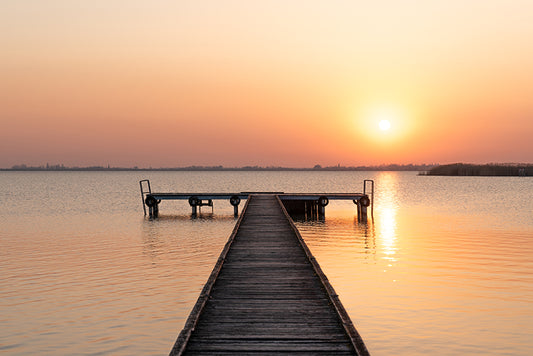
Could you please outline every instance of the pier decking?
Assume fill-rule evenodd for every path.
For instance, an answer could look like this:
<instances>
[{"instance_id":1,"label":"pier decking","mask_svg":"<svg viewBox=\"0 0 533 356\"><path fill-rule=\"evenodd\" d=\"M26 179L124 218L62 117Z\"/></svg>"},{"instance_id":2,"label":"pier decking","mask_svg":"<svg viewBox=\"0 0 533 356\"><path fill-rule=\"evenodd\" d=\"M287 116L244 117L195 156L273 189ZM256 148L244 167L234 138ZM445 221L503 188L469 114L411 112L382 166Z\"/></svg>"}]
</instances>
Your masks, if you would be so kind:
<instances>
[{"instance_id":1,"label":"pier decking","mask_svg":"<svg viewBox=\"0 0 533 356\"><path fill-rule=\"evenodd\" d=\"M368 351L339 300L335 292L300 236L277 194L264 195L250 195L235 228L217 262L170 354L175 355L293 354L368 355Z\"/></svg>"}]
</instances>

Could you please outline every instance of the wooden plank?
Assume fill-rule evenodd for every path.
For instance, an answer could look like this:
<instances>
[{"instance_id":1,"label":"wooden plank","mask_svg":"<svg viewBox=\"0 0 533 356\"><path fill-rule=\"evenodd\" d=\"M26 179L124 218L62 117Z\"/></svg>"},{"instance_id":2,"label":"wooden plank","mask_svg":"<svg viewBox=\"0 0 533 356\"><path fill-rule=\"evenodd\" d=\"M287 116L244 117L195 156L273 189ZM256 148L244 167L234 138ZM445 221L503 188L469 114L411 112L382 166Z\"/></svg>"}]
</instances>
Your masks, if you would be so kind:
<instances>
[{"instance_id":1,"label":"wooden plank","mask_svg":"<svg viewBox=\"0 0 533 356\"><path fill-rule=\"evenodd\" d=\"M186 324L170 354L175 355L214 354L257 354L286 353L367 355L368 351L361 342L354 343L353 325L347 316L339 312L336 296L316 262L310 254L278 198L271 195L253 195L248 200L235 229Z\"/></svg>"},{"instance_id":2,"label":"wooden plank","mask_svg":"<svg viewBox=\"0 0 533 356\"><path fill-rule=\"evenodd\" d=\"M233 355L236 353L232 351L209 351L203 350L201 351L188 351L187 355L193 356L200 355L205 356L214 355L218 356ZM311 351L306 351L305 354L307 356L324 356L328 355L335 356L342 356L353 355L352 351L336 351L332 352L322 351L315 352ZM272 355L272 352L266 351L242 351L237 354L243 356L261 356ZM276 351L275 354L277 356L294 356L294 352L284 352Z\"/></svg>"},{"instance_id":3,"label":"wooden plank","mask_svg":"<svg viewBox=\"0 0 533 356\"><path fill-rule=\"evenodd\" d=\"M187 350L196 351L231 351L236 353L243 351L262 351L275 352L282 351L290 352L321 351L337 352L338 351L352 351L351 346L347 343L345 339L341 341L325 341L309 339L307 340L275 340L271 341L265 340L208 340L200 339L192 339L187 346Z\"/></svg>"}]
</instances>

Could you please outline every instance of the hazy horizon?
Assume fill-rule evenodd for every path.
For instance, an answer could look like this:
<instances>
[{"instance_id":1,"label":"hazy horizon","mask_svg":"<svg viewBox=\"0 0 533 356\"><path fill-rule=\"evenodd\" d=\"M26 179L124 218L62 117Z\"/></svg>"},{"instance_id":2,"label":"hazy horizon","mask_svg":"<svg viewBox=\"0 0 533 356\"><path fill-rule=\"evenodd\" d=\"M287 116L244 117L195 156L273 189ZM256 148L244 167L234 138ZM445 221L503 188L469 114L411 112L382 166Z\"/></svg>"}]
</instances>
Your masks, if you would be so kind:
<instances>
[{"instance_id":1,"label":"hazy horizon","mask_svg":"<svg viewBox=\"0 0 533 356\"><path fill-rule=\"evenodd\" d=\"M207 169L211 168L218 169L246 169L250 168L265 169L292 169L296 170L300 169L304 170L319 169L327 169L338 168L342 169L359 168L368 168L391 167L395 166L400 167L428 167L435 166L438 164L414 164L412 163L399 165L394 163L390 164L359 166L345 166L340 164L329 166L323 166L318 164L311 166L303 167L296 167L275 165L263 166L256 165L236 166L213 165L207 166L201 165L179 166L172 167L168 166L157 167L151 166L117 166L105 165L83 166L79 165L67 166L63 164L49 164L49 163L32 166L29 165L23 164L17 164L10 167L0 167L0 169L6 170L15 169L13 170L22 169L84 169L91 168L114 169L186 169L194 168L203 169Z\"/></svg>"},{"instance_id":2,"label":"hazy horizon","mask_svg":"<svg viewBox=\"0 0 533 356\"><path fill-rule=\"evenodd\" d=\"M24 164L17 164L10 167L0 167L1 171L67 171L71 170L78 171L94 171L105 170L128 171L143 170L148 171L152 170L157 171L229 171L233 170L240 171L314 171L385 171L413 171L429 169L439 167L457 166L484 167L532 167L533 163L523 162L495 162L475 164L462 162L457 162L450 164L429 163L414 164L416 163L400 164L393 163L389 164L372 165L348 166L339 164L330 166L324 166L317 164L313 166L282 166L278 165L262 166L257 165L235 166L214 165L206 166L201 165L179 166L164 166L160 167L150 166L119 166L103 165L83 166L79 165L67 166L60 164L43 164L31 166Z\"/></svg>"},{"instance_id":3,"label":"hazy horizon","mask_svg":"<svg viewBox=\"0 0 533 356\"><path fill-rule=\"evenodd\" d=\"M130 166L176 167L196 165L312 167L316 164L354 166L432 162L448 163L533 162L530 140L533 133L533 23L530 18L533 3L523 0L398 2L385 0L371 3L303 1L285 2L208 1L152 2L118 0L83 2L55 0L43 2L1 2L0 7L0 42L3 47L0 70L0 168L23 163L30 166L56 162L70 166Z\"/></svg>"}]
</instances>

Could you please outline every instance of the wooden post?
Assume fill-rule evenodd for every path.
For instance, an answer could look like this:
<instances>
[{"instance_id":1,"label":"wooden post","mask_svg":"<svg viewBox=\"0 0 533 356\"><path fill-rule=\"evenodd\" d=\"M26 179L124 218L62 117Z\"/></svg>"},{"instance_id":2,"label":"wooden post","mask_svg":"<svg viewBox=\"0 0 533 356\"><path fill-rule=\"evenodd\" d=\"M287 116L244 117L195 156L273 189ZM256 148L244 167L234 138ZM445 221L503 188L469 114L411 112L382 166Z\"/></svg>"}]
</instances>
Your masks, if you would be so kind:
<instances>
[{"instance_id":1,"label":"wooden post","mask_svg":"<svg viewBox=\"0 0 533 356\"><path fill-rule=\"evenodd\" d=\"M199 199L195 196L190 196L188 200L190 207L191 205L192 211L192 216L195 217L196 217L197 213L197 207L199 204Z\"/></svg>"},{"instance_id":2,"label":"wooden post","mask_svg":"<svg viewBox=\"0 0 533 356\"><path fill-rule=\"evenodd\" d=\"M238 206L241 200L240 199L237 195L234 195L230 197L230 203L234 208L234 217L238 217Z\"/></svg>"},{"instance_id":3,"label":"wooden post","mask_svg":"<svg viewBox=\"0 0 533 356\"><path fill-rule=\"evenodd\" d=\"M319 205L318 206L318 218L320 219L324 219L325 217L325 206Z\"/></svg>"},{"instance_id":4,"label":"wooden post","mask_svg":"<svg viewBox=\"0 0 533 356\"><path fill-rule=\"evenodd\" d=\"M368 208L366 205L362 204L360 200L358 200L356 204L357 205L357 209L358 221L361 222L366 222L368 218L368 213L367 215Z\"/></svg>"},{"instance_id":5,"label":"wooden post","mask_svg":"<svg viewBox=\"0 0 533 356\"><path fill-rule=\"evenodd\" d=\"M312 200L304 200L302 202L304 209L304 216L306 220L312 220L316 219L318 211L318 207L316 201Z\"/></svg>"},{"instance_id":6,"label":"wooden post","mask_svg":"<svg viewBox=\"0 0 533 356\"><path fill-rule=\"evenodd\" d=\"M153 208L153 217L157 218L158 216L159 211L158 207L159 203L156 203Z\"/></svg>"},{"instance_id":7,"label":"wooden post","mask_svg":"<svg viewBox=\"0 0 533 356\"><path fill-rule=\"evenodd\" d=\"M368 217L367 216L367 206L362 205L361 208L361 220L363 221L367 221Z\"/></svg>"},{"instance_id":8,"label":"wooden post","mask_svg":"<svg viewBox=\"0 0 533 356\"><path fill-rule=\"evenodd\" d=\"M326 196L322 196L314 203L316 204L317 218L317 219L322 220L326 219L325 218L325 207L328 205L329 201L328 197Z\"/></svg>"}]
</instances>

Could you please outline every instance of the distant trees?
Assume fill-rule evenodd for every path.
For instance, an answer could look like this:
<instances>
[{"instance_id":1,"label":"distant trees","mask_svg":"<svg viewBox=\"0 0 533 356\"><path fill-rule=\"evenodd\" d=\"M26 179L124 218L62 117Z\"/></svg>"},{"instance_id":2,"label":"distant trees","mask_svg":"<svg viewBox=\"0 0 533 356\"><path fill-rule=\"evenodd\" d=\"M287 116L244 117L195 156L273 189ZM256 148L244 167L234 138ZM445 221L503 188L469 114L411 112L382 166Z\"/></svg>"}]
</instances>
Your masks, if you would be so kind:
<instances>
[{"instance_id":1,"label":"distant trees","mask_svg":"<svg viewBox=\"0 0 533 356\"><path fill-rule=\"evenodd\" d=\"M30 166L23 164L14 165L8 170L29 171L47 171L45 170L54 171L77 170L102 170L106 168L100 166L92 167L68 167L63 164L51 165L48 162L46 165L34 166Z\"/></svg>"},{"instance_id":2,"label":"distant trees","mask_svg":"<svg viewBox=\"0 0 533 356\"><path fill-rule=\"evenodd\" d=\"M324 166L317 164L309 168L296 168L276 166L262 166L252 165L240 167L225 167L221 165L211 166L196 166L161 168L139 168L138 166L132 167L113 167L109 165L103 166L75 167L69 167L62 164L58 164L52 165L46 162L46 165L34 166L29 166L25 164L17 164L8 169L0 169L1 170L34 171L130 171L134 170L147 171L153 170L156 171L413 171L426 172L431 175L504 175L514 175L518 168L516 166L507 173L505 166L497 166L497 174L489 173L492 171L485 168L478 171L484 173L475 173L477 170L469 171L465 164L460 168L441 168L451 166L438 166L435 164L392 164L372 166L342 166L339 164L331 166ZM527 175L533 175L526 166L523 171Z\"/></svg>"},{"instance_id":3,"label":"distant trees","mask_svg":"<svg viewBox=\"0 0 533 356\"><path fill-rule=\"evenodd\" d=\"M456 164L441 165L430 169L426 174L429 175L454 176L533 176L533 165L525 164L493 164L479 165L459 163L454 163Z\"/></svg>"}]
</instances>

